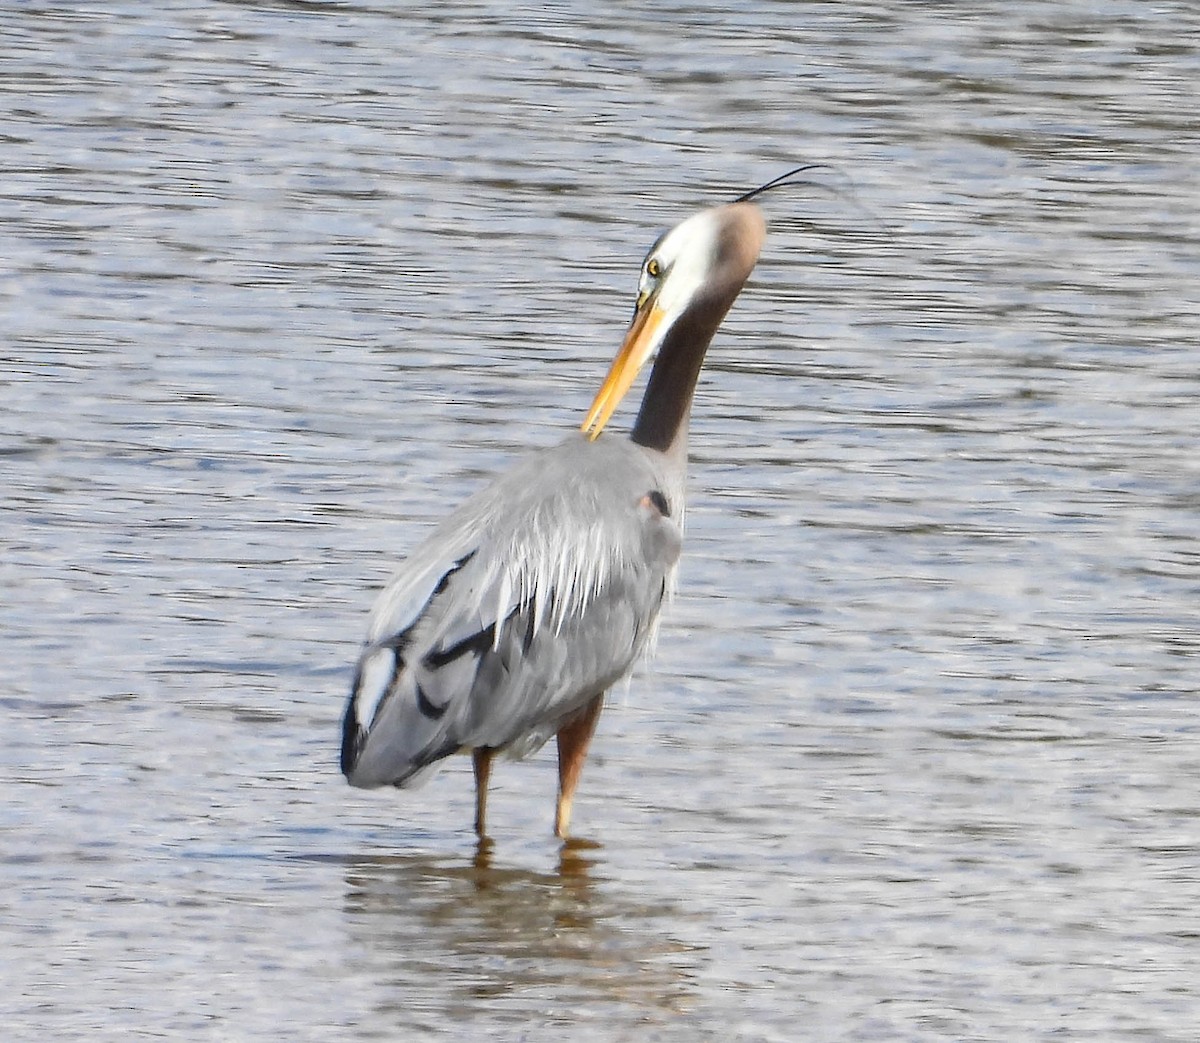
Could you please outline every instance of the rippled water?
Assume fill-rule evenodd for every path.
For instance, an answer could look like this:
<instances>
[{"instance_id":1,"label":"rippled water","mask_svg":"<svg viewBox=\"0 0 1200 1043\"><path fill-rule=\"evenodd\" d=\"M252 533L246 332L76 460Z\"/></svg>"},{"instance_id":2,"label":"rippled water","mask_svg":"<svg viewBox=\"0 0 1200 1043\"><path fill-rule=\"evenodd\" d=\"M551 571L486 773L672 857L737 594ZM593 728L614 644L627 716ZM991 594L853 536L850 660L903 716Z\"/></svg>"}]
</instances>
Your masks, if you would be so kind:
<instances>
[{"instance_id":1,"label":"rippled water","mask_svg":"<svg viewBox=\"0 0 1200 1043\"><path fill-rule=\"evenodd\" d=\"M0 459L0 695L5 713L0 861L0 1009L10 1039L556 1039L581 1026L595 1039L1192 1039L1200 1019L1200 715L1196 703L1200 615L1200 174L1200 13L1186 3L730 3L663 5L21 4L6 14L2 40ZM607 710L576 805L577 843L552 842L553 757L498 767L491 810L495 847L475 850L465 761L414 795L352 792L335 771L338 719L374 590L430 523L525 446L548 444L578 422L619 340L643 252L663 226L807 160L831 164L834 194L774 195L765 257L712 351L696 404L686 566L655 660Z\"/></svg>"}]
</instances>

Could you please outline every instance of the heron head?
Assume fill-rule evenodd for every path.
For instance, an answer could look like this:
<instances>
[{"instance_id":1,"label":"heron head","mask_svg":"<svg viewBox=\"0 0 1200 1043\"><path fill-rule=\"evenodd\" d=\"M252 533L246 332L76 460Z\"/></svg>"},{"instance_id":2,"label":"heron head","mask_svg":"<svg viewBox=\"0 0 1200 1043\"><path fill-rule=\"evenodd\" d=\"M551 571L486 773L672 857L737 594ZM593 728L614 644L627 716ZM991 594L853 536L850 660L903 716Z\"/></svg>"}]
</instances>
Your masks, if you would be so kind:
<instances>
[{"instance_id":1,"label":"heron head","mask_svg":"<svg viewBox=\"0 0 1200 1043\"><path fill-rule=\"evenodd\" d=\"M754 268L767 230L760 210L751 202L737 202L699 212L671 229L653 245L642 265L634 314L620 350L581 428L591 440L597 438L647 361L652 358L683 317L698 311L712 311L718 324Z\"/></svg>"}]
</instances>

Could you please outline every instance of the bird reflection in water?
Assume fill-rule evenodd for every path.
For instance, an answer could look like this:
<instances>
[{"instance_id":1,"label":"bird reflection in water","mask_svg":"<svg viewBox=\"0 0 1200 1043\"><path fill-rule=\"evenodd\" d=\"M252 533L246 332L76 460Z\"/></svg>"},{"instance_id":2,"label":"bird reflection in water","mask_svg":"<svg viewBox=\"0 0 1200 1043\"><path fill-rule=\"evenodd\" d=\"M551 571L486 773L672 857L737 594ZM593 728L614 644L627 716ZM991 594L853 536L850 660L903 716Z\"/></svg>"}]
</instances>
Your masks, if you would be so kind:
<instances>
[{"instance_id":1,"label":"bird reflection in water","mask_svg":"<svg viewBox=\"0 0 1200 1043\"><path fill-rule=\"evenodd\" d=\"M637 1011L640 1024L670 1019L689 1008L690 970L699 959L694 949L667 936L676 909L625 900L602 874L602 845L574 838L561 844L553 870L539 871L506 864L498 857L494 840L480 838L470 859L415 855L356 857L345 862L347 926L366 965L359 970L377 977L379 986L395 1000L397 1016L416 1007L440 1018L470 1020L478 1017L480 1000L502 1004L506 1014L542 1017L559 1002L574 1010L583 1000L619 1001L623 1008Z\"/></svg>"},{"instance_id":2,"label":"bird reflection in water","mask_svg":"<svg viewBox=\"0 0 1200 1043\"><path fill-rule=\"evenodd\" d=\"M595 858L588 856L592 853L597 853L603 848L600 843L577 837L569 837L564 839L559 849L558 874L564 881L578 879L586 881L590 869L595 863ZM472 864L478 873L483 874L492 871L495 842L490 836L477 837ZM481 888L487 886L487 881L481 877L476 884Z\"/></svg>"}]
</instances>

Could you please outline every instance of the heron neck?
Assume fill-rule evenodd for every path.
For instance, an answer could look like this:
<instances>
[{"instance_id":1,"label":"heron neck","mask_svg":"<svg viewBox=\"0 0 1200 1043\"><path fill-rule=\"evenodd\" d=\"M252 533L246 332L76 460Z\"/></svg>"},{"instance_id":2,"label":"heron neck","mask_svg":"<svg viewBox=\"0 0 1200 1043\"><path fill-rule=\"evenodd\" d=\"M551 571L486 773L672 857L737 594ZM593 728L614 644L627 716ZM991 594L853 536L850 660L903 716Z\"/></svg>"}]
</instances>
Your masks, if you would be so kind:
<instances>
[{"instance_id":1,"label":"heron neck","mask_svg":"<svg viewBox=\"0 0 1200 1043\"><path fill-rule=\"evenodd\" d=\"M736 296L736 292L728 298L698 302L675 321L663 341L651 371L639 411L630 436L634 443L668 454L685 453L690 412L696 386L707 349L721 322Z\"/></svg>"}]
</instances>

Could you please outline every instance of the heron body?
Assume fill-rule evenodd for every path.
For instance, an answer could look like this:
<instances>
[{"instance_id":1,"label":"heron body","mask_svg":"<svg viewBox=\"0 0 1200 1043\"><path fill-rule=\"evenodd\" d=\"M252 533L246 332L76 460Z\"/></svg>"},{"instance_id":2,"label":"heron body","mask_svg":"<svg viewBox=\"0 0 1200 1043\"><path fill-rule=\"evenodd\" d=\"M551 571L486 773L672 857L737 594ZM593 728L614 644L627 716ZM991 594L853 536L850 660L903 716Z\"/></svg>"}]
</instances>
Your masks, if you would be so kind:
<instances>
[{"instance_id":1,"label":"heron body","mask_svg":"<svg viewBox=\"0 0 1200 1043\"><path fill-rule=\"evenodd\" d=\"M487 787L493 755L525 756L555 735L559 754L559 790L554 831L565 836L580 772L607 689L630 672L655 630L661 605L672 585L681 547L688 421L693 393L707 346L754 266L766 230L759 210L747 201L697 213L660 238L643 263L634 320L580 433L528 457L447 516L411 554L380 596L373 612L343 723L342 768L352 786L411 786L424 778L452 753L471 751L476 775L476 831L485 833ZM636 422L628 439L598 437L646 360L657 355Z\"/></svg>"}]
</instances>

